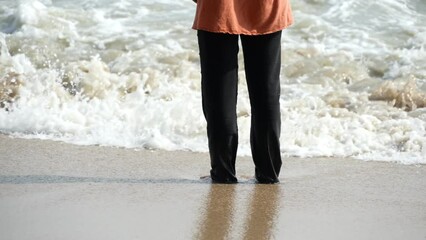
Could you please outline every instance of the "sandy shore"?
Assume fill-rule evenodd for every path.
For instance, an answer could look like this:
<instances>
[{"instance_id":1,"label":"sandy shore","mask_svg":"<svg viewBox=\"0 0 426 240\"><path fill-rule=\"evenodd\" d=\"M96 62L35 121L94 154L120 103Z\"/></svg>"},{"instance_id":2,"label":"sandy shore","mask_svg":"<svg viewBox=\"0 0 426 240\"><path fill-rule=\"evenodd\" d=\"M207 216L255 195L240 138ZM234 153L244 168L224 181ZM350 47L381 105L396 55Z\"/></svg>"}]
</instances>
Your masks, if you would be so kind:
<instances>
[{"instance_id":1,"label":"sandy shore","mask_svg":"<svg viewBox=\"0 0 426 240\"><path fill-rule=\"evenodd\" d=\"M198 177L208 174L209 162L207 154L180 152L152 151L90 146L78 146L57 142L36 140L14 139L0 134L0 239L14 240L83 239L288 239L426 239L426 166L402 165L393 163L367 162L357 160L332 158L320 159L285 159L280 185L256 185L251 177L253 173L253 164L249 158L239 158L237 168L241 183L236 185L212 185Z\"/></svg>"}]
</instances>

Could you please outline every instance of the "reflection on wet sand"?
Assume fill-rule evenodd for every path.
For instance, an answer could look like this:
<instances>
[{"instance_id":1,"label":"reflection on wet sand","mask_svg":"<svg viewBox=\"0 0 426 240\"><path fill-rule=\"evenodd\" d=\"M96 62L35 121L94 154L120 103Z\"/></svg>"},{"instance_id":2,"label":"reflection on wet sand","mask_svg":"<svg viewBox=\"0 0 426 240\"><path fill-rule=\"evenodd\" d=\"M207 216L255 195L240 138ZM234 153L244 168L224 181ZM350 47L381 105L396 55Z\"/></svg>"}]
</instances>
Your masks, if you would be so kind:
<instances>
[{"instance_id":1,"label":"reflection on wet sand","mask_svg":"<svg viewBox=\"0 0 426 240\"><path fill-rule=\"evenodd\" d=\"M274 229L279 211L279 202L280 190L279 185L255 185L251 200L250 209L248 210L247 221L245 228L244 237L243 239L251 239L256 240L269 239L273 239Z\"/></svg>"},{"instance_id":2,"label":"reflection on wet sand","mask_svg":"<svg viewBox=\"0 0 426 240\"><path fill-rule=\"evenodd\" d=\"M195 239L226 239L229 234L230 227L232 223L231 221L234 211L234 198L236 186L235 184L228 184L224 185L220 184L212 184L208 195L206 201L205 210L200 214L204 214L204 219L200 222L201 226L198 226L199 232L196 234Z\"/></svg>"},{"instance_id":3,"label":"reflection on wet sand","mask_svg":"<svg viewBox=\"0 0 426 240\"><path fill-rule=\"evenodd\" d=\"M249 204L246 199L238 196L237 185L232 185L212 184L202 212L201 213L203 217L199 224L195 239L200 239L204 240L211 239L230 239L231 234L230 229L238 230L234 225L243 225L242 232L233 234L233 236L242 236L242 239L254 239L258 240L267 239L273 239L275 225L279 211L278 203L279 203L280 190L279 185L255 185L254 184ZM243 208L247 210L247 216L243 223L235 222L232 220L239 219L234 217L236 210L236 204L243 204Z\"/></svg>"}]
</instances>

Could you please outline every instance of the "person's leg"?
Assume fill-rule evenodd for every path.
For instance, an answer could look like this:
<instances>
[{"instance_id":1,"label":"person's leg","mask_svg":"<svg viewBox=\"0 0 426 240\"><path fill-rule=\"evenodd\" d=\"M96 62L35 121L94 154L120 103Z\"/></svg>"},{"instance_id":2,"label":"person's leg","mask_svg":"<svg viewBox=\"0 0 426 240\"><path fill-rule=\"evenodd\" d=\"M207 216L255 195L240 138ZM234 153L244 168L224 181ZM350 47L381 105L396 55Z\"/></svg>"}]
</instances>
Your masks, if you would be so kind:
<instances>
[{"instance_id":1,"label":"person's leg","mask_svg":"<svg viewBox=\"0 0 426 240\"><path fill-rule=\"evenodd\" d=\"M238 141L236 107L237 98L238 66L238 35L234 35L209 32L198 30L198 39L200 55L202 81L202 96L203 110L207 123L207 131L211 163L211 169L210 174L213 182L228 183L238 182L235 173L235 164Z\"/></svg>"},{"instance_id":2,"label":"person's leg","mask_svg":"<svg viewBox=\"0 0 426 240\"><path fill-rule=\"evenodd\" d=\"M278 178L282 162L280 152L280 144L279 140L281 127L280 108L280 80L281 58L281 31L270 34L254 36L241 36L243 48L246 76L251 105L251 143L252 155L255 166L255 177L259 183L274 183L279 182Z\"/></svg>"}]
</instances>

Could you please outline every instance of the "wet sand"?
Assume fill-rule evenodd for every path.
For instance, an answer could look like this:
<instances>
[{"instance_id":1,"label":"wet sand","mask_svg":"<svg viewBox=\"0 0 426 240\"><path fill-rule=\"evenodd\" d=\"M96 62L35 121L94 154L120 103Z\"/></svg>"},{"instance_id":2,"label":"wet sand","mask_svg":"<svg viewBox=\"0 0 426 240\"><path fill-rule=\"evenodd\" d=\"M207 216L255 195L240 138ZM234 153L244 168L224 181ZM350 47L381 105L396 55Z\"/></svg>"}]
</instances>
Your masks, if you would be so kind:
<instances>
[{"instance_id":1,"label":"wet sand","mask_svg":"<svg viewBox=\"0 0 426 240\"><path fill-rule=\"evenodd\" d=\"M237 169L241 184L231 185L211 184L199 177L208 174L209 155L201 153L153 151L91 146L78 146L52 141L15 139L0 134L0 239L18 240L80 239L289 239L426 239L426 165L402 165L394 163L368 162L350 159L328 158L303 159L285 158L280 185L255 185L253 178L253 165L250 158L238 158Z\"/></svg>"}]
</instances>

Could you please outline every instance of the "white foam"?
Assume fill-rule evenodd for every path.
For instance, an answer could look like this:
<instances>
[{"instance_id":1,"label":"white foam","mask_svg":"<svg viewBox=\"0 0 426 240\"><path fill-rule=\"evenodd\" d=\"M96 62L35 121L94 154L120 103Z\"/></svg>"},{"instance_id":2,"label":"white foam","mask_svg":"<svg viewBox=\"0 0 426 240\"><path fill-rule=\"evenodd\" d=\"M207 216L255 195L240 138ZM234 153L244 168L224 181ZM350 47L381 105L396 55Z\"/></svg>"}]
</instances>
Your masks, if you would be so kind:
<instances>
[{"instance_id":1,"label":"white foam","mask_svg":"<svg viewBox=\"0 0 426 240\"><path fill-rule=\"evenodd\" d=\"M6 11L0 11L0 23L4 20L8 25L1 25L5 34L0 33L0 101L4 106L0 110L0 131L21 136L61 140L77 144L97 144L138 148L142 147L172 150L183 149L207 152L207 142L201 106L199 64L196 35L190 28L195 6L191 1L178 1L164 0L152 2L143 2L135 0L112 1L108 0L46 1L27 0L15 5L11 3L1 6ZM313 157L323 156L354 157L367 160L395 161L403 163L426 163L426 112L422 105L425 99L426 73L426 29L422 24L426 18L411 5L415 2L386 0L380 5L359 0L335 0L331 1L293 1L296 24L283 33L283 64L281 105L282 117L282 154L289 156ZM250 109L244 75L243 63L240 57L238 113L240 155L249 155ZM403 13L396 23L392 19L396 13ZM372 18L371 9L377 10Z\"/></svg>"}]
</instances>

